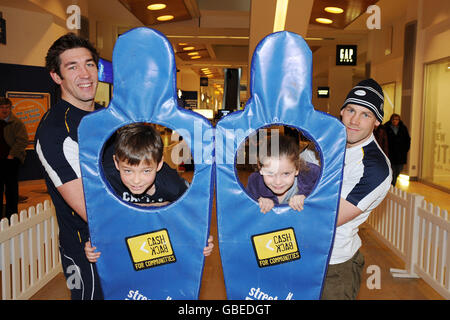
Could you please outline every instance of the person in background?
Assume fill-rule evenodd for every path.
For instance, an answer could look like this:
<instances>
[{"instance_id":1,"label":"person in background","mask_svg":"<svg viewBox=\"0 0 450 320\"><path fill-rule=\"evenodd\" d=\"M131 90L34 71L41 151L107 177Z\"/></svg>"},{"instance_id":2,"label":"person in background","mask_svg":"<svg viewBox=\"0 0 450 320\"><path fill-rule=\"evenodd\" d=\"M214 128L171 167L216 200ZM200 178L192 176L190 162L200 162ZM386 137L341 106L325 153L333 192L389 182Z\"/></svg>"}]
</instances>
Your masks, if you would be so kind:
<instances>
[{"instance_id":1,"label":"person in background","mask_svg":"<svg viewBox=\"0 0 450 320\"><path fill-rule=\"evenodd\" d=\"M0 97L0 196L1 200L0 214L0 218L3 217L3 194L5 194L6 202L4 215L9 219L11 215L18 212L18 202L19 198L18 191L18 174L20 164L23 164L26 156L26 147L28 143L28 135L25 126L22 121L12 114L12 102L9 98Z\"/></svg>"},{"instance_id":2,"label":"person in background","mask_svg":"<svg viewBox=\"0 0 450 320\"><path fill-rule=\"evenodd\" d=\"M392 184L394 188L398 177L407 161L407 154L410 148L410 136L407 128L401 120L400 115L395 113L391 115L390 120L385 124L388 141L389 151L389 157L391 164L393 173L392 180Z\"/></svg>"},{"instance_id":3,"label":"person in background","mask_svg":"<svg viewBox=\"0 0 450 320\"><path fill-rule=\"evenodd\" d=\"M388 139L387 135L386 130L383 124L380 124L379 126L375 128L374 133L375 138L377 142L381 148L385 155L389 157L389 148Z\"/></svg>"}]
</instances>

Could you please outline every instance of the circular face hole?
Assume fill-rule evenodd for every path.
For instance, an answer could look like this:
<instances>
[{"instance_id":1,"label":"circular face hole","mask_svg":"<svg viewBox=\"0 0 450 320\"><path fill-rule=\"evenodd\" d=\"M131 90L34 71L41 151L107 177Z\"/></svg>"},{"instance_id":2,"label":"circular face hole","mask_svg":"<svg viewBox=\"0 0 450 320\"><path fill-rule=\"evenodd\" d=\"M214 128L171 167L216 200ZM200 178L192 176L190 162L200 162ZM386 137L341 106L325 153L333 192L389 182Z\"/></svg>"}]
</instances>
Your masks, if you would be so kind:
<instances>
[{"instance_id":1,"label":"circular face hole","mask_svg":"<svg viewBox=\"0 0 450 320\"><path fill-rule=\"evenodd\" d=\"M289 205L295 209L293 206L296 201L301 201L297 195L302 195L306 198L311 194L320 178L321 170L321 157L320 152L313 140L309 138L307 134L294 127L278 125L259 129L245 139L238 149L236 160L236 169L239 180L243 188L252 199L257 201L262 211L264 206L269 200L273 202L272 206L283 205Z\"/></svg>"},{"instance_id":2,"label":"circular face hole","mask_svg":"<svg viewBox=\"0 0 450 320\"><path fill-rule=\"evenodd\" d=\"M145 123L132 123L119 128L104 145L103 150L102 164L103 174L112 191L124 202L140 206L153 207L167 205L179 199L186 191L192 181L194 170L194 166L189 147L181 135L169 128L157 124Z\"/></svg>"}]
</instances>

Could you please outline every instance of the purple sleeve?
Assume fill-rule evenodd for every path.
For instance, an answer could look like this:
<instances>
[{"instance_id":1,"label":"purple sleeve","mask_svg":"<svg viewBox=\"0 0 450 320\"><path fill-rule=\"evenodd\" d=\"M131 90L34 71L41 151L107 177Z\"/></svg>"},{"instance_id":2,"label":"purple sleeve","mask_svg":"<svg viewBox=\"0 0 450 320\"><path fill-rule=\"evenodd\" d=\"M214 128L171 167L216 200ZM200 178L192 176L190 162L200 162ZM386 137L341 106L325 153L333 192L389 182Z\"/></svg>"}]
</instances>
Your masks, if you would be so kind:
<instances>
[{"instance_id":1,"label":"purple sleeve","mask_svg":"<svg viewBox=\"0 0 450 320\"><path fill-rule=\"evenodd\" d=\"M259 173L258 172L254 172L249 176L246 190L253 199L257 201L260 196L258 190L258 183L257 181Z\"/></svg>"},{"instance_id":2,"label":"purple sleeve","mask_svg":"<svg viewBox=\"0 0 450 320\"><path fill-rule=\"evenodd\" d=\"M320 167L314 164L310 163L306 163L307 167L308 165L309 170L305 171L301 171L298 176L298 187L299 191L298 194L304 194L302 195L308 196L314 189L319 179L320 175Z\"/></svg>"}]
</instances>

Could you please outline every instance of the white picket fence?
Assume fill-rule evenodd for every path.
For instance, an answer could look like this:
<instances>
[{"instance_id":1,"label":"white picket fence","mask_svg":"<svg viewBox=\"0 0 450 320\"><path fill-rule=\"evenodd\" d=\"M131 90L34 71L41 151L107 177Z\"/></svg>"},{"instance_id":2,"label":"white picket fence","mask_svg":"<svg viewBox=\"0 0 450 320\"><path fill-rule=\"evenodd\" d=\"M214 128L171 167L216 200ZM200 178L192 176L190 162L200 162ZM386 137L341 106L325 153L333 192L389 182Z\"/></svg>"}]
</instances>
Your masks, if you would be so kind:
<instances>
[{"instance_id":1,"label":"white picket fence","mask_svg":"<svg viewBox=\"0 0 450 320\"><path fill-rule=\"evenodd\" d=\"M425 201L423 195L411 194L396 188L391 187L385 199L371 214L367 222L376 232L379 238L405 262L405 270L391 269L391 273L395 277L413 278L420 277L446 299L450 299L450 221L448 212Z\"/></svg>"},{"instance_id":2,"label":"white picket fence","mask_svg":"<svg viewBox=\"0 0 450 320\"><path fill-rule=\"evenodd\" d=\"M58 228L55 213L55 209L51 202L47 200L43 204L41 203L34 207L29 207L28 210L22 210L19 215L15 214L11 216L10 225L7 218L0 220L0 261L1 283L1 300L23 300L28 299L32 296L59 273L62 271L58 246Z\"/></svg>"}]
</instances>

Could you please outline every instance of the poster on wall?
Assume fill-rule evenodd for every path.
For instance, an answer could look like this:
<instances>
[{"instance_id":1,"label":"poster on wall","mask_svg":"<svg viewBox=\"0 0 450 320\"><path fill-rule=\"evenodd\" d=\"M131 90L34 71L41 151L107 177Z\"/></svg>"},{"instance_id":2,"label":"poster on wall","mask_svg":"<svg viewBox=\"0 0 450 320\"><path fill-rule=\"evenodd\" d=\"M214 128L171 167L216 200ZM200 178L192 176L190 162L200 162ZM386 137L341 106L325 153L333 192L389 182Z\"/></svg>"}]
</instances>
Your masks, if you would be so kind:
<instances>
[{"instance_id":1,"label":"poster on wall","mask_svg":"<svg viewBox=\"0 0 450 320\"><path fill-rule=\"evenodd\" d=\"M6 97L10 99L12 103L12 113L23 122L27 130L28 136L28 144L27 149L33 149L35 134L39 123L42 117L49 108L50 106L50 93L26 92L20 92L6 91Z\"/></svg>"}]
</instances>

